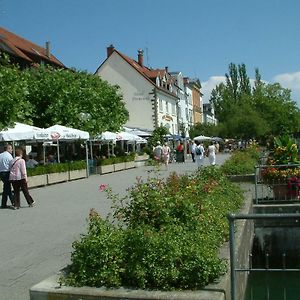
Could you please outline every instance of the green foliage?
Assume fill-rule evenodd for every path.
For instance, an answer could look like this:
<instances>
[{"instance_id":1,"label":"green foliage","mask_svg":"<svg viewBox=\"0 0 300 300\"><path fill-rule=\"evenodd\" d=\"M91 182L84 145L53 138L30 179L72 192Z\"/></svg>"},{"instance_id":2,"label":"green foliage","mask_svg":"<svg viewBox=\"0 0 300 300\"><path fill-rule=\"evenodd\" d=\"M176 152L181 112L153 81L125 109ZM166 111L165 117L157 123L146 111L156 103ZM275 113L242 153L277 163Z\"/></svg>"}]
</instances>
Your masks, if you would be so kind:
<instances>
[{"instance_id":1,"label":"green foliage","mask_svg":"<svg viewBox=\"0 0 300 300\"><path fill-rule=\"evenodd\" d=\"M84 285L114 287L124 286L136 288L169 290L176 289L199 289L220 276L226 269L226 262L218 258L218 250L222 243L228 239L228 227L226 213L237 211L242 202L242 192L234 185L228 181L218 168L209 167L190 175L178 175L174 173L165 181L155 178L149 178L145 183L138 177L138 182L131 188L126 196L121 198L109 188L105 189L109 198L113 200L113 220L118 225L112 226L108 219L104 222L93 210L92 215L96 214L96 218L90 218L88 233L73 244L74 249L69 275L63 280L68 284L79 286Z\"/></svg>"},{"instance_id":2,"label":"green foliage","mask_svg":"<svg viewBox=\"0 0 300 300\"><path fill-rule=\"evenodd\" d=\"M125 162L134 161L135 159L135 153L133 152L127 155L113 157L107 158L102 158L97 161L97 165L100 166L115 164Z\"/></svg>"},{"instance_id":3,"label":"green foliage","mask_svg":"<svg viewBox=\"0 0 300 300\"><path fill-rule=\"evenodd\" d=\"M14 124L15 121L21 122L29 119L33 111L28 99L29 89L27 78L26 74L19 70L19 68L15 66L8 66L0 64L0 105L1 109L0 116L0 130L4 129Z\"/></svg>"},{"instance_id":4,"label":"green foliage","mask_svg":"<svg viewBox=\"0 0 300 300\"><path fill-rule=\"evenodd\" d=\"M128 120L129 115L118 86L113 86L102 80L97 76L83 72L72 70L58 69L54 69L48 66L43 66L21 70L17 66L9 65L7 62L0 65L0 106L6 108L1 110L0 121L0 129L5 128L17 121L22 122L44 128L57 124L61 124L87 131L93 135L107 130L112 131L118 131L123 124Z\"/></svg>"},{"instance_id":5,"label":"green foliage","mask_svg":"<svg viewBox=\"0 0 300 300\"><path fill-rule=\"evenodd\" d=\"M198 123L196 124L190 128L189 132L189 136L192 138L193 138L200 135L210 136L214 136L214 137L218 136L222 136L222 128L219 123L217 125L206 123Z\"/></svg>"},{"instance_id":6,"label":"green foliage","mask_svg":"<svg viewBox=\"0 0 300 300\"><path fill-rule=\"evenodd\" d=\"M116 131L128 120L128 113L117 86L112 86L98 77L84 72L79 72L72 70L53 69L49 67L38 67L40 68L29 69L26 71L30 79L30 101L33 108L33 113L32 118L34 125L41 127L47 127L56 124L60 124L84 130L94 134L108 130L112 131Z\"/></svg>"},{"instance_id":7,"label":"green foliage","mask_svg":"<svg viewBox=\"0 0 300 300\"><path fill-rule=\"evenodd\" d=\"M257 148L253 147L249 148L248 148L244 151L235 151L228 160L224 162L224 164L220 167L223 172L227 175L243 175L250 174L254 173L255 166L257 165L259 157L259 152Z\"/></svg>"},{"instance_id":8,"label":"green foliage","mask_svg":"<svg viewBox=\"0 0 300 300\"><path fill-rule=\"evenodd\" d=\"M298 158L298 148L295 139L291 138L287 135L282 136L274 137L274 148L272 154L272 159L274 160L274 164L294 164L299 163Z\"/></svg>"},{"instance_id":9,"label":"green foliage","mask_svg":"<svg viewBox=\"0 0 300 300\"><path fill-rule=\"evenodd\" d=\"M148 141L148 145L150 148L151 149L157 145L157 141L160 141L161 144L163 144L165 135L169 134L169 133L168 129L164 126L161 126L157 128L152 132L152 136L151 136Z\"/></svg>"},{"instance_id":10,"label":"green foliage","mask_svg":"<svg viewBox=\"0 0 300 300\"><path fill-rule=\"evenodd\" d=\"M226 82L218 85L212 92L210 100L214 107L216 116L223 128L226 136L241 138L254 138L265 137L269 135L277 135L287 133L299 132L300 127L300 111L295 102L291 100L290 90L282 88L279 83L271 84L267 84L261 81L261 76L256 68L254 87L251 91L245 65L241 65L229 64L229 72L226 76Z\"/></svg>"},{"instance_id":11,"label":"green foliage","mask_svg":"<svg viewBox=\"0 0 300 300\"><path fill-rule=\"evenodd\" d=\"M28 168L27 171L27 175L30 176L40 175L54 173L66 172L70 170L78 170L85 169L86 167L86 162L84 161L73 161L75 162L65 163L61 163L42 165L38 166L35 168Z\"/></svg>"},{"instance_id":12,"label":"green foliage","mask_svg":"<svg viewBox=\"0 0 300 300\"><path fill-rule=\"evenodd\" d=\"M117 287L121 285L124 262L124 234L123 230L114 227L106 221L101 219L99 215L93 211L90 213L88 232L79 241L75 241L72 245L75 251L72 254L72 263L67 283L76 286L82 286L82 285L99 287L103 285L113 287Z\"/></svg>"}]
</instances>

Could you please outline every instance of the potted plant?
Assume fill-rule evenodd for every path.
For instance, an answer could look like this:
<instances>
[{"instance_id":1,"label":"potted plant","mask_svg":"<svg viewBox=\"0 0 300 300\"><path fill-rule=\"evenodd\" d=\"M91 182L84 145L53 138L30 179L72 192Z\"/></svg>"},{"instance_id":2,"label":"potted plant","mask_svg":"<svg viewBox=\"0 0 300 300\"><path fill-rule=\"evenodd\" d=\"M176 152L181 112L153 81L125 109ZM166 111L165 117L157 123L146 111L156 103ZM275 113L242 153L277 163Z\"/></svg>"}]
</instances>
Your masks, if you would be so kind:
<instances>
[{"instance_id":1,"label":"potted plant","mask_svg":"<svg viewBox=\"0 0 300 300\"><path fill-rule=\"evenodd\" d=\"M274 138L274 149L270 154L267 161L267 165L263 166L261 170L261 176L263 183L268 184L273 190L275 200L276 199L289 199L294 198L299 191L295 192L300 176L300 171L298 157L298 149L296 144L293 139L287 136Z\"/></svg>"}]
</instances>

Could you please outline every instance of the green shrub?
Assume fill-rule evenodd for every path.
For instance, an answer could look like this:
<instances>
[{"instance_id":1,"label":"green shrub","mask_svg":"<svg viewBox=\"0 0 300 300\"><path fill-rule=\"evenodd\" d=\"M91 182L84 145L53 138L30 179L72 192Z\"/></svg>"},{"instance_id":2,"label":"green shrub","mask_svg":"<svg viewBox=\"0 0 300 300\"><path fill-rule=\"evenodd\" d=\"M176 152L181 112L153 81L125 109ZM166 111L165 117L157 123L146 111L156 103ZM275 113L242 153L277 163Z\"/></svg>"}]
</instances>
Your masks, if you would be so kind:
<instances>
[{"instance_id":1,"label":"green shrub","mask_svg":"<svg viewBox=\"0 0 300 300\"><path fill-rule=\"evenodd\" d=\"M37 166L37 167L32 169L30 168L27 169L27 175L30 176L40 175L54 173L66 172L70 170L78 170L85 169L86 167L86 162L84 161L73 161L75 162L65 163L61 163L49 164Z\"/></svg>"},{"instance_id":2,"label":"green shrub","mask_svg":"<svg viewBox=\"0 0 300 300\"><path fill-rule=\"evenodd\" d=\"M97 166L102 166L114 164L114 157L109 157L111 158L99 159L97 162Z\"/></svg>"},{"instance_id":3,"label":"green shrub","mask_svg":"<svg viewBox=\"0 0 300 300\"><path fill-rule=\"evenodd\" d=\"M220 170L216 167L207 167L191 175L178 175L173 172L166 181L155 178L149 178L145 183L140 180L131 188L126 196L121 198L110 189L101 184L100 189L105 189L109 198L113 200L113 218L115 227L108 220L90 219L88 234L73 244L74 250L72 257L71 271L64 280L67 284L112 287L124 286L136 288L169 290L176 289L198 289L213 281L226 271L226 262L218 257L219 248L228 238L228 225L226 217L228 213L237 211L242 203L242 191L235 185L229 182Z\"/></svg>"},{"instance_id":4,"label":"green shrub","mask_svg":"<svg viewBox=\"0 0 300 300\"><path fill-rule=\"evenodd\" d=\"M225 174L230 175L243 175L250 174L254 173L254 169L258 162L259 156L259 152L257 149L253 148L249 148L244 151L238 151L234 152L228 160L224 162L224 163L221 167L221 169Z\"/></svg>"}]
</instances>

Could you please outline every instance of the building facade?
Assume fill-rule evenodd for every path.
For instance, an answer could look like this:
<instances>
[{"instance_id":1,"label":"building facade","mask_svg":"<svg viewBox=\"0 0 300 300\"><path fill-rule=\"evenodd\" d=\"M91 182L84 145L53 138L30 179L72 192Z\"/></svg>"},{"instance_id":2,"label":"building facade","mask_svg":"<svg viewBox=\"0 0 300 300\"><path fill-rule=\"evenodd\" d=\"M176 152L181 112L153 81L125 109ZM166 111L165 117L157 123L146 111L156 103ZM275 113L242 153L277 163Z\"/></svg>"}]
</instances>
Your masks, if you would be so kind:
<instances>
[{"instance_id":1,"label":"building facade","mask_svg":"<svg viewBox=\"0 0 300 300\"><path fill-rule=\"evenodd\" d=\"M132 59L118 51L112 45L107 48L107 58L99 67L95 73L108 83L119 86L123 95L123 100L129 113L129 119L124 126L143 129L151 131L160 126L164 126L169 130L170 134L178 134L179 127L178 120L178 105L179 99L176 94L177 88L172 77L168 72L167 68L163 69L151 69L144 66L143 61L143 51L139 49L137 60Z\"/></svg>"}]
</instances>

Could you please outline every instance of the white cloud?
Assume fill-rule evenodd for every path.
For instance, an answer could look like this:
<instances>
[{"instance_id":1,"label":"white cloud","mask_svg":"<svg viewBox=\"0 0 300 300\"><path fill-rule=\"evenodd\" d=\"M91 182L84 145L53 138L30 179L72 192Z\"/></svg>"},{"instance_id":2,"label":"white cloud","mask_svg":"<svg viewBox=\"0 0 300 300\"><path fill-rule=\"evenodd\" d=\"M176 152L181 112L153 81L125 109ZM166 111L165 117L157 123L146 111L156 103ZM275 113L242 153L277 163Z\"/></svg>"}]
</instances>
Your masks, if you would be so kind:
<instances>
[{"instance_id":1,"label":"white cloud","mask_svg":"<svg viewBox=\"0 0 300 300\"><path fill-rule=\"evenodd\" d=\"M272 81L275 82L279 82L282 87L290 89L292 93L291 92L291 97L298 105L299 108L300 106L300 72L297 72L293 73L286 73L280 74L275 76Z\"/></svg>"},{"instance_id":2,"label":"white cloud","mask_svg":"<svg viewBox=\"0 0 300 300\"><path fill-rule=\"evenodd\" d=\"M203 103L209 103L211 92L216 86L222 82L225 82L225 76L213 76L209 78L208 81L202 82L201 83L202 87L201 91L203 94Z\"/></svg>"}]
</instances>

